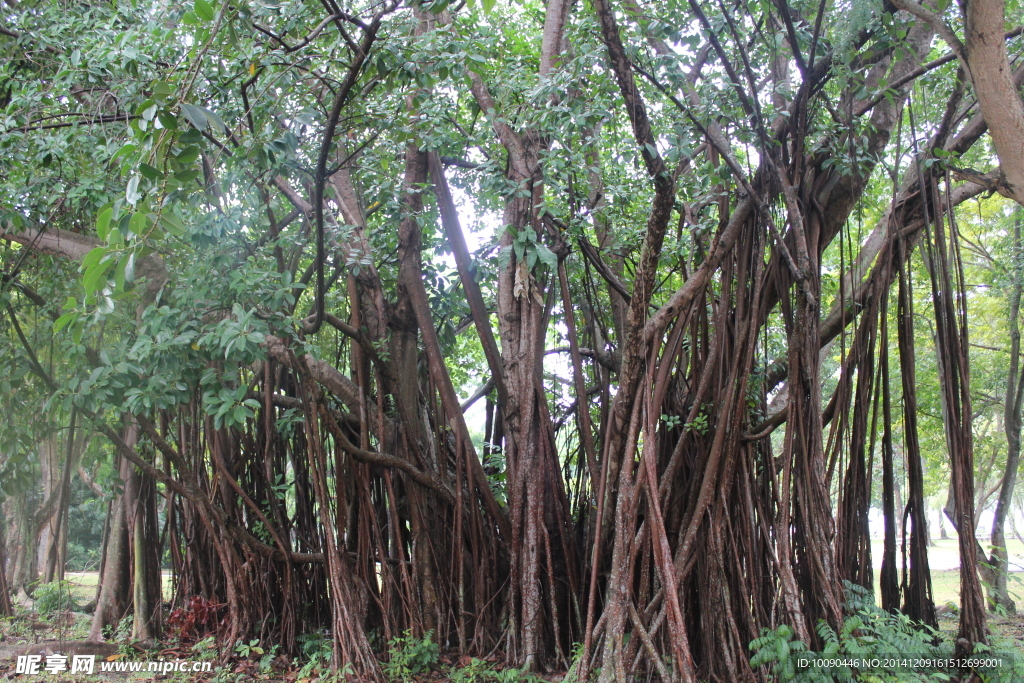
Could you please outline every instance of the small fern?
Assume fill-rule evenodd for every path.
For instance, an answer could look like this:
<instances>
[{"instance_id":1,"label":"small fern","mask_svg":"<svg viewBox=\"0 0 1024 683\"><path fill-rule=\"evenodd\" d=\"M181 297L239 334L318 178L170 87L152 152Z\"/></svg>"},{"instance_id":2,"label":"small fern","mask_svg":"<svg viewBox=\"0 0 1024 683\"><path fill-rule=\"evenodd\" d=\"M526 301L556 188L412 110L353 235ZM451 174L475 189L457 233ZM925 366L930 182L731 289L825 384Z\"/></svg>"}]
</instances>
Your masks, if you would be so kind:
<instances>
[{"instance_id":1,"label":"small fern","mask_svg":"<svg viewBox=\"0 0 1024 683\"><path fill-rule=\"evenodd\" d=\"M805 644L795 639L795 632L786 624L773 630L765 629L749 646L753 654L750 661L752 668L768 667L773 679L782 683L946 683L960 677L956 669L892 666L902 660L948 660L954 657L954 644L942 638L942 634L926 625L914 622L905 615L885 612L875 605L872 594L861 587L846 583L846 618L837 634L825 621L817 623L816 631L822 643L821 652L811 652ZM998 643L990 646L979 646L975 656L984 660L999 660L999 666L975 671L984 683L1011 683L1024 679L1024 659L1014 647ZM859 659L863 666L852 667L842 661Z\"/></svg>"}]
</instances>

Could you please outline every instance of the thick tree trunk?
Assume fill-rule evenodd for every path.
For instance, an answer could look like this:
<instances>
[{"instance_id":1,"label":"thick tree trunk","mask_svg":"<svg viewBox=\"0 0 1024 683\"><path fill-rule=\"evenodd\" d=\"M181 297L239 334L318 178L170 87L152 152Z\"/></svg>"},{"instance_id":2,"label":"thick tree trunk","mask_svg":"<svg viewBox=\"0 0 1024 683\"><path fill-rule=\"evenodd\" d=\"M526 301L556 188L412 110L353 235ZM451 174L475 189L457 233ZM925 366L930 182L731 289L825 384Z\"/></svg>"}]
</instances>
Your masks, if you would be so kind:
<instances>
[{"instance_id":1,"label":"thick tree trunk","mask_svg":"<svg viewBox=\"0 0 1024 683\"><path fill-rule=\"evenodd\" d=\"M14 521L10 536L12 545L9 572L12 595L19 596L27 593L36 579L35 570L36 547L35 543L36 537L33 525L34 516L32 512L30 496L18 496L9 503Z\"/></svg>"},{"instance_id":2,"label":"thick tree trunk","mask_svg":"<svg viewBox=\"0 0 1024 683\"><path fill-rule=\"evenodd\" d=\"M793 524L801 529L802 545L795 547L793 559L799 569L798 580L805 593L803 608L794 626L798 632L810 638L815 625L821 618L837 629L841 621L842 594L828 529L832 518L825 478L825 466L822 438L821 401L817 344L818 301L819 296L817 262L805 258L807 279L797 291L794 328L789 337L790 359L790 400L783 456L793 469L793 499L781 499L780 506L793 505ZM779 532L784 533L789 527L781 527ZM787 605L791 611L797 606Z\"/></svg>"},{"instance_id":3,"label":"thick tree trunk","mask_svg":"<svg viewBox=\"0 0 1024 683\"><path fill-rule=\"evenodd\" d=\"M904 598L903 611L914 620L922 621L934 627L936 623L925 533L925 520L923 471L917 424L916 384L913 297L910 280L909 247L902 237L895 243L899 253L899 276L897 322L897 335L903 395L903 414L905 441L904 457L908 479L907 508L898 507L902 512L903 562L908 565L901 587ZM907 552L907 519L911 525L909 536L909 559ZM896 488L898 506L900 489Z\"/></svg>"},{"instance_id":4,"label":"thick tree trunk","mask_svg":"<svg viewBox=\"0 0 1024 683\"><path fill-rule=\"evenodd\" d=\"M0 507L0 616L4 616L8 617L13 616L13 609L8 570L7 533L7 525L2 505Z\"/></svg>"},{"instance_id":5,"label":"thick tree trunk","mask_svg":"<svg viewBox=\"0 0 1024 683\"><path fill-rule=\"evenodd\" d=\"M107 540L102 574L100 578L100 593L89 634L89 640L104 640L104 629L108 626L116 626L129 610L131 595L131 545L129 521L132 507L137 503L138 476L133 465L122 457L118 475L124 483L124 491L114 500L114 508ZM124 442L133 447L137 439L137 427L133 424L126 426Z\"/></svg>"},{"instance_id":6,"label":"thick tree trunk","mask_svg":"<svg viewBox=\"0 0 1024 683\"><path fill-rule=\"evenodd\" d=\"M843 430L847 421L851 419L849 459L837 508L836 564L841 578L871 590L873 585L873 573L868 518L871 495L870 461L873 457L874 429L869 429L869 422L874 422L873 414L877 416L877 401L873 401L877 394L875 364L876 336L886 331L884 302L871 301L863 314L846 361L840 386L836 391L848 396L852 391L852 418L844 414L834 418L833 427ZM891 585L895 585L895 526L894 515L888 514L893 531L890 544L888 523L886 550L891 550ZM883 454L883 472L888 464L888 474L892 475L891 446L887 451L883 442L883 453L888 453L888 460ZM883 337L879 344L882 348L881 358L886 358L885 348L888 341ZM856 388L851 387L854 364L856 368ZM890 503L892 490L888 489ZM883 473L883 490L886 478ZM886 441L887 430L883 436Z\"/></svg>"},{"instance_id":7,"label":"thick tree trunk","mask_svg":"<svg viewBox=\"0 0 1024 683\"><path fill-rule=\"evenodd\" d=\"M483 80L476 74L471 74L473 95L481 108L492 116L492 127L508 153L507 179L518 191L505 205L503 224L511 227L500 236L500 245L510 255L498 275L497 311L501 352L501 375L508 397L501 409L504 432L511 530L509 547L512 566L509 614L512 658L531 670L543 666L550 655L563 656L564 634L556 633L571 622L567 606L556 599L557 581L551 547L568 547L568 524L564 517L564 485L558 476L558 465L542 377L543 347L556 273L545 278L527 264L524 251L515 254L512 243L526 239L525 249L535 249L545 231L537 211L543 201L543 178L540 160L545 144L537 130L518 131L503 120ZM563 47L563 35L569 3L564 0L547 0L539 76L543 80L551 76ZM573 576L575 568L561 568Z\"/></svg>"},{"instance_id":8,"label":"thick tree trunk","mask_svg":"<svg viewBox=\"0 0 1024 683\"><path fill-rule=\"evenodd\" d=\"M1013 198L1024 206L1024 102L1014 86L1004 35L1006 3L1002 0L961 0L966 30L965 56L976 95Z\"/></svg>"},{"instance_id":9,"label":"thick tree trunk","mask_svg":"<svg viewBox=\"0 0 1024 683\"><path fill-rule=\"evenodd\" d=\"M1013 72L1009 63L1005 37L1005 15L1006 3L1002 0L961 0L960 4L966 30L963 43L940 15L915 0L893 0L896 6L914 15L931 26L941 36L954 52L969 75L978 100L978 104L989 130L1010 195L1017 202L1024 205L1024 132L1024 103L1014 84Z\"/></svg>"},{"instance_id":10,"label":"thick tree trunk","mask_svg":"<svg viewBox=\"0 0 1024 683\"><path fill-rule=\"evenodd\" d=\"M37 562L42 571L42 579L45 584L57 579L57 564L63 555L61 527L62 516L61 501L61 461L58 442L55 436L50 436L39 443L39 457L43 496L42 508L37 515L37 539L36 546L38 554ZM38 519L40 513L44 516Z\"/></svg>"},{"instance_id":11,"label":"thick tree trunk","mask_svg":"<svg viewBox=\"0 0 1024 683\"><path fill-rule=\"evenodd\" d=\"M132 551L133 579L132 600L134 612L133 637L138 640L154 639L160 637L162 621L162 579L160 563L160 544L156 498L156 485L152 479L140 477L138 499L129 523L130 533L132 537Z\"/></svg>"},{"instance_id":12,"label":"thick tree trunk","mask_svg":"<svg viewBox=\"0 0 1024 683\"><path fill-rule=\"evenodd\" d=\"M326 412L322 407L318 392L312 380L306 374L301 389L307 435L307 459L324 539L324 555L327 572L327 585L329 593L333 652L331 663L332 670L339 671L344 667L351 667L352 674L363 680L376 681L382 680L379 664L373 656L360 615L357 580L353 573L342 533L344 526L341 521L346 513L344 501L335 501L328 488L328 464L327 453L321 431L320 422ZM236 597L236 601L246 598L244 594ZM240 629L247 624L239 624Z\"/></svg>"}]
</instances>

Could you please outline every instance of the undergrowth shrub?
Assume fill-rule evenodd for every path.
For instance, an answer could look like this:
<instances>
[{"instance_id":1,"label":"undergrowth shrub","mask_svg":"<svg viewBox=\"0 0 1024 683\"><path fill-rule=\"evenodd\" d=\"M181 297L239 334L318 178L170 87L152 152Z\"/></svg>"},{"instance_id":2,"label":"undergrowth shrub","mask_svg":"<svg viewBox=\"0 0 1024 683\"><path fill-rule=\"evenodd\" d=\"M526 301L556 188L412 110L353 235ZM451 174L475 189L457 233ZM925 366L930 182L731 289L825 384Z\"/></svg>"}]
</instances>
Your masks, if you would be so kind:
<instances>
[{"instance_id":1,"label":"undergrowth shrub","mask_svg":"<svg viewBox=\"0 0 1024 683\"><path fill-rule=\"evenodd\" d=\"M383 667L383 671L386 677L392 680L408 681L416 674L426 673L438 660L440 652L438 644L433 641L433 631L426 632L423 638L417 638L407 631L401 636L397 636L389 642L389 656L388 661Z\"/></svg>"},{"instance_id":2,"label":"undergrowth shrub","mask_svg":"<svg viewBox=\"0 0 1024 683\"><path fill-rule=\"evenodd\" d=\"M862 587L846 582L846 618L838 634L822 621L816 629L825 646L819 653L811 650L796 638L790 626L783 625L774 630L766 629L749 645L753 653L751 667L768 667L774 679L782 683L933 683L958 681L963 673L944 664L954 657L954 643L930 626L911 621L904 613L890 614L875 605L873 595ZM998 662L998 666L974 669L984 683L1017 683L1024 680L1024 657L1010 644L994 639L990 646L976 645L974 658L983 662ZM927 661L939 663L932 666L920 666Z\"/></svg>"},{"instance_id":3,"label":"undergrowth shrub","mask_svg":"<svg viewBox=\"0 0 1024 683\"><path fill-rule=\"evenodd\" d=\"M452 669L450 679L451 683L541 683L543 679L531 673L514 668L496 669L487 661L474 658L463 667Z\"/></svg>"},{"instance_id":4,"label":"undergrowth shrub","mask_svg":"<svg viewBox=\"0 0 1024 683\"><path fill-rule=\"evenodd\" d=\"M300 646L301 656L300 658L304 663L299 673L299 678L305 678L326 673L329 669L333 651L333 646L330 638L319 632L300 634L297 639Z\"/></svg>"},{"instance_id":5,"label":"undergrowth shrub","mask_svg":"<svg viewBox=\"0 0 1024 683\"><path fill-rule=\"evenodd\" d=\"M202 640L209 636L216 634L220 620L220 615L224 608L224 604L215 603L201 596L189 596L182 601L182 606L172 611L167 620L167 631L171 639L187 644Z\"/></svg>"},{"instance_id":6,"label":"undergrowth shrub","mask_svg":"<svg viewBox=\"0 0 1024 683\"><path fill-rule=\"evenodd\" d=\"M39 584L34 591L35 609L42 615L47 616L68 610L77 611L81 609L71 594L71 584L65 580Z\"/></svg>"}]
</instances>

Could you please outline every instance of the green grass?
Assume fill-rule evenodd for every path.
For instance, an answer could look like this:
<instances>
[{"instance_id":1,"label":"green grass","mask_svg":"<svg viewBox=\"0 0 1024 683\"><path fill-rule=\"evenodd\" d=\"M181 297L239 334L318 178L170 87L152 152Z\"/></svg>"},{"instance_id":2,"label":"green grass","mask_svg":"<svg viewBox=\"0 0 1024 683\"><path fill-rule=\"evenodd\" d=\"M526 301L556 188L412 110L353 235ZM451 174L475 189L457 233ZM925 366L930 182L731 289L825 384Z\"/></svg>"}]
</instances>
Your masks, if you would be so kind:
<instances>
[{"instance_id":1,"label":"green grass","mask_svg":"<svg viewBox=\"0 0 1024 683\"><path fill-rule=\"evenodd\" d=\"M65 577L72 587L72 592L75 600L81 604L87 603L95 598L99 577L98 572L66 572ZM171 572L165 571L162 573L163 583L163 596L164 600L170 600L172 588Z\"/></svg>"},{"instance_id":2,"label":"green grass","mask_svg":"<svg viewBox=\"0 0 1024 683\"><path fill-rule=\"evenodd\" d=\"M936 606L940 606L950 603L959 606L960 602L960 577L959 570L937 570L932 572L932 579L933 601Z\"/></svg>"},{"instance_id":3,"label":"green grass","mask_svg":"<svg viewBox=\"0 0 1024 683\"><path fill-rule=\"evenodd\" d=\"M959 554L958 539L952 534L950 538L934 540L934 545L928 548L929 565L931 570L934 605L939 606L949 603L959 605L960 599ZM1011 571L1008 583L1011 596L1020 605L1024 599L1024 571L1012 571L1014 562L1019 566L1024 565L1024 543L1012 538L1006 543L1011 562ZM876 597L879 593L880 570L883 548L882 539L872 539L872 559L874 567L874 584ZM899 546L897 546L897 565L902 579L902 559ZM986 544L982 542L983 547L988 551Z\"/></svg>"},{"instance_id":4,"label":"green grass","mask_svg":"<svg viewBox=\"0 0 1024 683\"><path fill-rule=\"evenodd\" d=\"M74 599L80 604L88 602L96 596L96 588L98 584L99 577L98 572L66 572L65 577L71 586Z\"/></svg>"}]
</instances>

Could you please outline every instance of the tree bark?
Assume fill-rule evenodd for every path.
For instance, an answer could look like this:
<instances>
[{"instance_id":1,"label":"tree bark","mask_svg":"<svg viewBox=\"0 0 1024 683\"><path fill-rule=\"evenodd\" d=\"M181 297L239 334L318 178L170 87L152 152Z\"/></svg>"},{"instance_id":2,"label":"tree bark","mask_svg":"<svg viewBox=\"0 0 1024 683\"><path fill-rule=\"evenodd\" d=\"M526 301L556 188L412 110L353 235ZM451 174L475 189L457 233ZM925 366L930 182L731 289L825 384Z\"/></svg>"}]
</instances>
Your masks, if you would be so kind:
<instances>
[{"instance_id":1,"label":"tree bark","mask_svg":"<svg viewBox=\"0 0 1024 683\"><path fill-rule=\"evenodd\" d=\"M1004 35L1005 13L1006 3L1001 0L960 0L966 27L965 57L981 111L984 116L1005 176L1015 201L1024 205L1024 102L1014 86Z\"/></svg>"},{"instance_id":2,"label":"tree bark","mask_svg":"<svg viewBox=\"0 0 1024 683\"><path fill-rule=\"evenodd\" d=\"M1018 210L1013 230L1014 248L1011 257L1012 288L1008 323L1010 335L1010 359L1004 403L1004 428L1007 441L1007 455L998 499L994 513L991 536L991 554L989 561L994 574L989 593L991 602L1012 614L1016 614L1016 606L1009 594L1007 583L1008 561L1005 530L1006 519L1010 512L1020 459L1021 447L1022 406L1024 402L1024 373L1020 372L1019 354L1021 337L1019 319L1023 284L1020 263L1021 233L1023 219L1022 210Z\"/></svg>"},{"instance_id":3,"label":"tree bark","mask_svg":"<svg viewBox=\"0 0 1024 683\"><path fill-rule=\"evenodd\" d=\"M99 641L104 639L104 629L108 626L116 626L129 610L131 581L129 522L130 512L137 500L138 477L132 464L122 456L118 474L123 482L124 489L115 501L108 537L100 582L100 593L89 634L89 639ZM133 448L137 440L137 427L133 424L128 424L125 429L124 442Z\"/></svg>"},{"instance_id":4,"label":"tree bark","mask_svg":"<svg viewBox=\"0 0 1024 683\"><path fill-rule=\"evenodd\" d=\"M965 24L965 42L961 42L954 32L939 15L915 0L894 0L894 5L910 13L932 26L956 54L972 82L981 112L985 119L1012 198L1024 206L1024 102L1015 87L1005 42L1005 2L1001 0L961 0L960 5Z\"/></svg>"},{"instance_id":5,"label":"tree bark","mask_svg":"<svg viewBox=\"0 0 1024 683\"><path fill-rule=\"evenodd\" d=\"M14 613L8 571L7 532L7 525L2 506L0 506L0 616L11 617Z\"/></svg>"},{"instance_id":6,"label":"tree bark","mask_svg":"<svg viewBox=\"0 0 1024 683\"><path fill-rule=\"evenodd\" d=\"M61 530L63 514L62 477L61 460L56 435L51 435L41 441L39 447L40 472L43 486L43 504L37 516L37 539L38 565L42 570L42 581L47 584L58 578L57 566L64 555ZM59 574L64 574L62 565Z\"/></svg>"},{"instance_id":7,"label":"tree bark","mask_svg":"<svg viewBox=\"0 0 1024 683\"><path fill-rule=\"evenodd\" d=\"M155 482L150 478L138 478L139 495L129 520L130 533L132 537L132 550L133 580L132 599L134 615L133 626L133 637L138 640L154 639L160 637L162 622L162 578L160 564L160 543L157 513Z\"/></svg>"}]
</instances>

